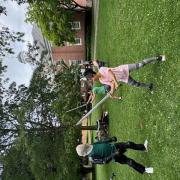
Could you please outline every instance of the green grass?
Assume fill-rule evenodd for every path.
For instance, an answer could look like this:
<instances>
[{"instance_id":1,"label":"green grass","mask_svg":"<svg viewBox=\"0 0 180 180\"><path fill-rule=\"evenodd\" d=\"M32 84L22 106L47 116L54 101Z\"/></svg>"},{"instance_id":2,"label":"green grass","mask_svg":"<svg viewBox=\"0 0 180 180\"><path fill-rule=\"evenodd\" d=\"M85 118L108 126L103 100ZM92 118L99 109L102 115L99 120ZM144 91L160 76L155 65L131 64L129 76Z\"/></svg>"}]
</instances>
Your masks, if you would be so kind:
<instances>
[{"instance_id":1,"label":"green grass","mask_svg":"<svg viewBox=\"0 0 180 180\"><path fill-rule=\"evenodd\" d=\"M112 66L116 66L122 64L134 63L146 57L150 57L154 55L164 53L167 57L167 62L148 65L140 70L133 72L132 77L143 82L152 82L154 85L154 93L152 94L147 90L130 86L123 84L115 94L122 95L123 101L108 100L103 106L93 113L92 117L95 121L100 114L101 109L108 109L110 116L110 134L118 137L119 141L124 141L131 140L140 143L147 139L149 140L149 153L133 151L129 150L126 155L145 165L154 167L154 174L150 175L143 175L139 174L132 169L125 165L120 165L115 163L111 163L103 166L97 165L96 178L99 180L104 180L108 179L113 171L119 173L115 180L121 179L138 180L142 179L163 180L176 180L180 179L180 125L179 112L180 82L180 7L180 1L176 0L133 0L100 0L98 32L97 37L97 59L104 59Z\"/></svg>"}]
</instances>

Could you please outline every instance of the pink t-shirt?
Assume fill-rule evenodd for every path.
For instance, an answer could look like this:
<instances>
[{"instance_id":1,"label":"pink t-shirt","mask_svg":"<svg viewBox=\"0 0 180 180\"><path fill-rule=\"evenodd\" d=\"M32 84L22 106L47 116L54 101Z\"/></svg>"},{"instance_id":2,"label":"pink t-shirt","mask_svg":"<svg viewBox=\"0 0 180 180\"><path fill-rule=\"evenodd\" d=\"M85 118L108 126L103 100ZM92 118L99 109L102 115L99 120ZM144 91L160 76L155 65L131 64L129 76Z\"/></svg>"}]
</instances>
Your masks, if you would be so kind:
<instances>
[{"instance_id":1,"label":"pink t-shirt","mask_svg":"<svg viewBox=\"0 0 180 180\"><path fill-rule=\"evenodd\" d=\"M105 84L110 85L110 81L112 80L111 76L109 76L109 69L114 73L117 81L119 82L119 81L127 83L128 81L129 74L129 70L128 65L120 65L120 66L113 68L102 67L99 69L99 73L103 76L100 78L99 77L99 81L103 84Z\"/></svg>"}]
</instances>

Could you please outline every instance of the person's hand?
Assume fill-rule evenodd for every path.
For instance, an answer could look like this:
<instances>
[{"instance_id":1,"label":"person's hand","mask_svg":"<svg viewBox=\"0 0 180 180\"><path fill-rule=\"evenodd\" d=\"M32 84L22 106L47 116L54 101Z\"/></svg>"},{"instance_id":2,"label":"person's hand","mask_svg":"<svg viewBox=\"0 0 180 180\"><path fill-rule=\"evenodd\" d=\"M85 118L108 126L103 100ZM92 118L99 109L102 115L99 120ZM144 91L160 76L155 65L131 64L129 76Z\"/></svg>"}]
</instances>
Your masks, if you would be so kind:
<instances>
[{"instance_id":1,"label":"person's hand","mask_svg":"<svg viewBox=\"0 0 180 180\"><path fill-rule=\"evenodd\" d=\"M99 68L99 63L98 65L97 60L93 59L95 60L92 60L92 64L97 67Z\"/></svg>"},{"instance_id":2,"label":"person's hand","mask_svg":"<svg viewBox=\"0 0 180 180\"><path fill-rule=\"evenodd\" d=\"M115 89L117 89L119 85L116 81L115 84Z\"/></svg>"},{"instance_id":3,"label":"person's hand","mask_svg":"<svg viewBox=\"0 0 180 180\"><path fill-rule=\"evenodd\" d=\"M94 99L90 101L91 104L96 100Z\"/></svg>"},{"instance_id":4,"label":"person's hand","mask_svg":"<svg viewBox=\"0 0 180 180\"><path fill-rule=\"evenodd\" d=\"M112 141L117 142L117 137L113 136L112 138L111 136Z\"/></svg>"},{"instance_id":5,"label":"person's hand","mask_svg":"<svg viewBox=\"0 0 180 180\"><path fill-rule=\"evenodd\" d=\"M112 97L112 96L114 92L114 90L110 90L109 93L111 97Z\"/></svg>"}]
</instances>

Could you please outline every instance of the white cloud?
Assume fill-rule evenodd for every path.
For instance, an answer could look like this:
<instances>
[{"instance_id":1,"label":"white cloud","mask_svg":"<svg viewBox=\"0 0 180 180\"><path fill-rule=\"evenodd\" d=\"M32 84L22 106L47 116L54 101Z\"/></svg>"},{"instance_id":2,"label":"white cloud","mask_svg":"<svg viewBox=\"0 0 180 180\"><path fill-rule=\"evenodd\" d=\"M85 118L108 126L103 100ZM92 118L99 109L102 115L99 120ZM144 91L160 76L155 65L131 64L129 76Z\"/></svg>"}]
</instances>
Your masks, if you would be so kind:
<instances>
[{"instance_id":1,"label":"white cloud","mask_svg":"<svg viewBox=\"0 0 180 180\"><path fill-rule=\"evenodd\" d=\"M28 41L32 42L32 37L31 33L32 27L31 25L24 22L25 18L26 8L27 10L27 5L22 5L20 6L15 3L16 2L9 1L5 1L7 2L1 2L2 6L3 4L7 9L7 16L1 15L0 18L0 25L4 25L8 26L11 30L23 32L25 33L24 40L27 42L23 43L15 43L13 46L16 53L16 54L21 51L26 49L26 45ZM19 62L16 58L12 58L8 57L10 58L5 58L4 64L8 65L7 73L6 76L10 78L11 81L16 81L17 84L24 84L28 85L32 75L33 71L31 66L27 64L23 64ZM13 55L14 57L17 55Z\"/></svg>"},{"instance_id":2,"label":"white cloud","mask_svg":"<svg viewBox=\"0 0 180 180\"><path fill-rule=\"evenodd\" d=\"M24 4L20 6L16 3L11 1L6 1L8 2L3 4L7 7L7 16L1 16L0 19L0 23L6 25L12 30L16 31L25 32L25 34L24 39L27 41L31 41L32 43L32 34L31 36L32 25L25 22L25 14L27 9L27 5Z\"/></svg>"},{"instance_id":3,"label":"white cloud","mask_svg":"<svg viewBox=\"0 0 180 180\"><path fill-rule=\"evenodd\" d=\"M8 65L8 70L6 74L6 77L9 77L11 81L15 81L18 85L22 84L26 84L27 86L29 85L29 81L30 81L33 70L28 64L24 64L19 62L17 59L13 58L6 58L4 62L4 64Z\"/></svg>"}]
</instances>

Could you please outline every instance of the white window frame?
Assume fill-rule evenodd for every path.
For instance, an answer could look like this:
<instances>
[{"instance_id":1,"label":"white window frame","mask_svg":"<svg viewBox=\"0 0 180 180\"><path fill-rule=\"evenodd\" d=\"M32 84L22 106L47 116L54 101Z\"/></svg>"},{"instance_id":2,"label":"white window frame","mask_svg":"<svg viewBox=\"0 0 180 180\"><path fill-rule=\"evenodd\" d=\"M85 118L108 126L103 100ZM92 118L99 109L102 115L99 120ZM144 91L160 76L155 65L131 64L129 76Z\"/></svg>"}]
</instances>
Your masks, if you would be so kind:
<instances>
[{"instance_id":1,"label":"white window frame","mask_svg":"<svg viewBox=\"0 0 180 180\"><path fill-rule=\"evenodd\" d=\"M72 43L68 42L67 41L66 46L73 46L78 45L82 45L82 39L78 37L77 38L76 36L75 41L78 39L79 39L79 43Z\"/></svg>"},{"instance_id":2,"label":"white window frame","mask_svg":"<svg viewBox=\"0 0 180 180\"><path fill-rule=\"evenodd\" d=\"M79 39L79 43L74 43L74 45L82 45L82 39L78 37L76 39L75 37L75 42L78 38Z\"/></svg>"},{"instance_id":3,"label":"white window frame","mask_svg":"<svg viewBox=\"0 0 180 180\"><path fill-rule=\"evenodd\" d=\"M81 25L80 21L74 21L69 23L71 24L71 29L76 30L80 30L81 29ZM77 27L74 27L76 26L77 24ZM74 25L74 26L73 26L73 25Z\"/></svg>"},{"instance_id":4,"label":"white window frame","mask_svg":"<svg viewBox=\"0 0 180 180\"><path fill-rule=\"evenodd\" d=\"M73 59L75 60L69 60L69 65L75 64L79 65L85 61L81 60L77 60Z\"/></svg>"}]
</instances>

